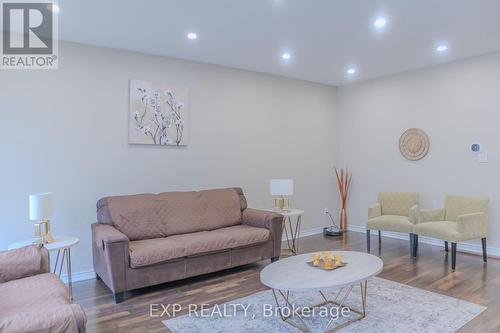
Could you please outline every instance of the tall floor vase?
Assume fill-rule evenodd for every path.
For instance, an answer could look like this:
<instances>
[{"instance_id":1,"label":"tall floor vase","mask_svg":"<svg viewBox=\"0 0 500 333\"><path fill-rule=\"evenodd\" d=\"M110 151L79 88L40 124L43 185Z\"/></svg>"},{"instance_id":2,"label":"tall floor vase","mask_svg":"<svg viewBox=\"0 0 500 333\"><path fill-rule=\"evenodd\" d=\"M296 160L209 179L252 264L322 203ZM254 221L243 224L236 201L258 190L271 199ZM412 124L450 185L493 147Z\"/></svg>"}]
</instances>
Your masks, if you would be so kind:
<instances>
[{"instance_id":1,"label":"tall floor vase","mask_svg":"<svg viewBox=\"0 0 500 333\"><path fill-rule=\"evenodd\" d=\"M340 218L339 217L340 223L340 228L342 231L346 231L348 222L347 217L347 202L348 194L350 186L352 179L352 173L349 173L347 169L343 169L337 170L335 167L335 171L337 179L337 183L339 191L341 201Z\"/></svg>"},{"instance_id":2,"label":"tall floor vase","mask_svg":"<svg viewBox=\"0 0 500 333\"><path fill-rule=\"evenodd\" d=\"M342 207L340 211L340 227L342 231L348 230L347 229L347 212L345 207Z\"/></svg>"}]
</instances>

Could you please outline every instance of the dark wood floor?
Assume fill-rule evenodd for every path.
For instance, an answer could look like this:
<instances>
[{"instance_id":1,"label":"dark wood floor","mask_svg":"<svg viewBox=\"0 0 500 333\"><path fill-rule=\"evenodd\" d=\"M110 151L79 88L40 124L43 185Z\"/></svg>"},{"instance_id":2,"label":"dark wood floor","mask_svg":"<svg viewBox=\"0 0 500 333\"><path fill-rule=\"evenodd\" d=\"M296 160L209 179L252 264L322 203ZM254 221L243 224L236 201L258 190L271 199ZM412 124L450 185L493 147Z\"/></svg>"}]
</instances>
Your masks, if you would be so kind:
<instances>
[{"instance_id":1,"label":"dark wood floor","mask_svg":"<svg viewBox=\"0 0 500 333\"><path fill-rule=\"evenodd\" d=\"M264 262L173 283L143 289L129 293L129 298L120 304L115 305L110 292L101 281L93 280L81 281L74 284L74 301L82 305L88 316L87 332L169 332L160 321L169 318L149 318L149 307L151 303L178 303L186 306L191 303L200 304L215 304L222 303L267 289L259 282L259 272L269 261ZM492 259L484 266L481 256L459 253L457 257L457 268L455 272L451 271L448 257L443 248L420 244L418 261L411 260L408 255L408 242L382 237L382 249L379 253L376 237L372 237L372 253L380 255L384 262L384 270L379 276L383 278L483 305L489 308L463 328L460 332L500 332L500 260ZM333 240L319 235L302 238L300 242L300 252L309 252L327 249L332 250L354 250L365 251L365 238L363 234L351 232L342 239Z\"/></svg>"}]
</instances>

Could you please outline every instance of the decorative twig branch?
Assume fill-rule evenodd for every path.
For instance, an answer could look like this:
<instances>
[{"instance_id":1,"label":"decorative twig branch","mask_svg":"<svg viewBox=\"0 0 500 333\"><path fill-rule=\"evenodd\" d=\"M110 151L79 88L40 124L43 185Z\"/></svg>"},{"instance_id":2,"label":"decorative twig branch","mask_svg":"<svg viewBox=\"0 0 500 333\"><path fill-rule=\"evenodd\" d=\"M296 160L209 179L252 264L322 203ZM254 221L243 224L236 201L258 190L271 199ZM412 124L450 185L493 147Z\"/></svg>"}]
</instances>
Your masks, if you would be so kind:
<instances>
[{"instance_id":1,"label":"decorative twig branch","mask_svg":"<svg viewBox=\"0 0 500 333\"><path fill-rule=\"evenodd\" d=\"M352 173L349 173L348 169L340 169L340 171L335 168L335 172L337 180L337 184L341 200L340 222L340 226L341 230L347 230L347 213L346 206L349 190L352 180Z\"/></svg>"}]
</instances>

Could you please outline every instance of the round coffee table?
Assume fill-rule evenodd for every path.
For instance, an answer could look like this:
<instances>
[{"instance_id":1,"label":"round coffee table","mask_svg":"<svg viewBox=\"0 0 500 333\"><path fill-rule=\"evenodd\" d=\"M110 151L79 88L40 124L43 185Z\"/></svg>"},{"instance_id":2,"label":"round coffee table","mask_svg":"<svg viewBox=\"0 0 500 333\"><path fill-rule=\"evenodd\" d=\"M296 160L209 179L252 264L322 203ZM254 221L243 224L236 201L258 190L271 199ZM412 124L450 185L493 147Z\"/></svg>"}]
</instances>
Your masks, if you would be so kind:
<instances>
[{"instance_id":1,"label":"round coffee table","mask_svg":"<svg viewBox=\"0 0 500 333\"><path fill-rule=\"evenodd\" d=\"M348 308L358 316L336 326L331 326L334 320L333 316L324 328L324 332L331 332L337 330L363 318L366 316L366 300L368 280L380 273L384 267L381 259L371 254L349 251L328 251L335 255L341 255L346 266L330 271L326 271L316 267L310 266L306 263L312 260L313 253L299 255L280 260L267 266L261 271L260 278L262 283L271 288L278 308L282 308L278 300L280 295L286 307L295 308L289 298L289 292L318 292L325 302L311 306L310 308L319 307L329 304L335 305L341 308ZM355 286L360 286L362 309L357 309L344 303ZM285 316L280 312L281 319L304 332L312 332L299 313L294 313L301 323L287 320L293 315ZM334 299L328 299L324 291L336 291Z\"/></svg>"}]
</instances>

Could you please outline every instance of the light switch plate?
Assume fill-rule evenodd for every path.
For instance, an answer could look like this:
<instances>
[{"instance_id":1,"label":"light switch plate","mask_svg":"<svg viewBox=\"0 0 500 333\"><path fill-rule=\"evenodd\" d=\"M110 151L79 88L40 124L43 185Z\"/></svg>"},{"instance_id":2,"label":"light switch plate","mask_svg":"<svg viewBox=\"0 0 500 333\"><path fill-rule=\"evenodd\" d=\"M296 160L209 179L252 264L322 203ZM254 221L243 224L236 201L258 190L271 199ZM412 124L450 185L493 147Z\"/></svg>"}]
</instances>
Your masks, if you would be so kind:
<instances>
[{"instance_id":1,"label":"light switch plate","mask_svg":"<svg viewBox=\"0 0 500 333\"><path fill-rule=\"evenodd\" d=\"M488 163L488 154L486 153L479 153L477 156L477 161L480 163Z\"/></svg>"}]
</instances>

